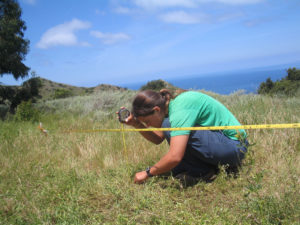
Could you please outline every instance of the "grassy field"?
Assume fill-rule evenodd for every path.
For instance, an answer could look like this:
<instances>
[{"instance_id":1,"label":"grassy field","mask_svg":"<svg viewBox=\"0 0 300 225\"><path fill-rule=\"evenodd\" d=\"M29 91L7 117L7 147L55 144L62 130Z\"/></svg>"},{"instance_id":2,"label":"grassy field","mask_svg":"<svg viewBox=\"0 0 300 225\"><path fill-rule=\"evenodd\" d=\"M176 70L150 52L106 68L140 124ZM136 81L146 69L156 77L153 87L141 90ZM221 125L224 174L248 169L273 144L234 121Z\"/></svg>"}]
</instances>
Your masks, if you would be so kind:
<instances>
[{"instance_id":1,"label":"grassy field","mask_svg":"<svg viewBox=\"0 0 300 225\"><path fill-rule=\"evenodd\" d=\"M199 183L191 187L186 188L177 180L170 177L166 179L154 177L142 185L133 185L133 177L135 173L155 163L169 149L166 143L156 146L146 141L137 133L125 133L127 150L124 151L121 133L74 133L66 134L61 131L73 129L120 128L115 112L121 106L129 106L132 97L136 94L132 91L104 91L91 96L84 96L43 102L36 106L42 111L40 120L49 132L49 136L44 136L37 128L38 123L26 122L0 121L0 224L300 224L300 129L254 130L248 131L250 146L243 168L237 178L221 172L213 183ZM228 96L222 96L212 93L208 93L222 102L235 114L242 124L285 123L300 122L300 98L280 98L255 95L245 95L241 91Z\"/></svg>"}]
</instances>

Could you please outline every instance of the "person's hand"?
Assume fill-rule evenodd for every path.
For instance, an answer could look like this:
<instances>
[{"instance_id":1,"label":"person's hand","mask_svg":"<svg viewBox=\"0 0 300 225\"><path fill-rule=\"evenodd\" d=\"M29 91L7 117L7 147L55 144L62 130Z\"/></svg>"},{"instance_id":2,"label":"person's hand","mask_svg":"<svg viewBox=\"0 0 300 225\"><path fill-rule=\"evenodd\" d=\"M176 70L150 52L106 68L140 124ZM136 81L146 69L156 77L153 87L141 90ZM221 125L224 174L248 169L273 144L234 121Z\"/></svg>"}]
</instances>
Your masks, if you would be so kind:
<instances>
[{"instance_id":1,"label":"person's hand","mask_svg":"<svg viewBox=\"0 0 300 225\"><path fill-rule=\"evenodd\" d=\"M146 171L142 171L140 172L139 172L135 174L134 183L138 184L142 184L143 183L148 179L148 175L147 175Z\"/></svg>"},{"instance_id":2,"label":"person's hand","mask_svg":"<svg viewBox=\"0 0 300 225\"><path fill-rule=\"evenodd\" d=\"M126 118L125 122L123 122L124 124L129 125L135 127L137 127L138 126L140 122L134 117L132 113L131 112L128 118L127 116L127 120ZM118 112L115 113L118 115L118 120L119 118ZM122 107L119 109L123 109L126 107Z\"/></svg>"}]
</instances>

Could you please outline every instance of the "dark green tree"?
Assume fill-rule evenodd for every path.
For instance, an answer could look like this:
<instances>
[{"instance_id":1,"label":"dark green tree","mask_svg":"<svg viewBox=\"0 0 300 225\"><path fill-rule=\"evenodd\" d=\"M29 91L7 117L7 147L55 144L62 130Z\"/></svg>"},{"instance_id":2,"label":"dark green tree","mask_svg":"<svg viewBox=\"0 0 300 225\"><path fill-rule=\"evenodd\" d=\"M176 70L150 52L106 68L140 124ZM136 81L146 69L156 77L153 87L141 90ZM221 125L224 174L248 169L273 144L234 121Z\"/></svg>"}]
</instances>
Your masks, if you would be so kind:
<instances>
[{"instance_id":1,"label":"dark green tree","mask_svg":"<svg viewBox=\"0 0 300 225\"><path fill-rule=\"evenodd\" d=\"M26 81L20 86L0 86L0 107L1 105L5 105L9 107L9 112L14 113L18 105L23 101L27 101L31 100L33 103L36 102L37 98L39 98L39 90L42 85L42 83L39 77L34 77Z\"/></svg>"},{"instance_id":2,"label":"dark green tree","mask_svg":"<svg viewBox=\"0 0 300 225\"><path fill-rule=\"evenodd\" d=\"M288 74L287 76L287 80L296 81L300 81L300 70L295 69L297 68L292 68L291 70L291 68L287 70Z\"/></svg>"},{"instance_id":3,"label":"dark green tree","mask_svg":"<svg viewBox=\"0 0 300 225\"><path fill-rule=\"evenodd\" d=\"M271 90L274 86L274 84L272 80L270 79L272 78L267 78L266 82L266 86L267 90Z\"/></svg>"},{"instance_id":4,"label":"dark green tree","mask_svg":"<svg viewBox=\"0 0 300 225\"><path fill-rule=\"evenodd\" d=\"M24 60L29 48L29 40L24 39L24 32L26 28L25 22L21 18L22 11L17 1L15 0L0 0L0 74L1 78L4 74L12 74L15 79L22 78L26 77L30 68L23 64L22 61Z\"/></svg>"},{"instance_id":5,"label":"dark green tree","mask_svg":"<svg viewBox=\"0 0 300 225\"><path fill-rule=\"evenodd\" d=\"M274 85L273 80L272 82L271 78L267 78L266 82L262 82L260 85L258 90L258 94L265 94L270 92Z\"/></svg>"},{"instance_id":6,"label":"dark green tree","mask_svg":"<svg viewBox=\"0 0 300 225\"><path fill-rule=\"evenodd\" d=\"M258 89L258 94L278 95L279 96L298 96L300 93L300 70L299 70L295 68L291 68L287 70L287 76L283 78L280 80L274 82L269 78L264 82L261 83Z\"/></svg>"},{"instance_id":7,"label":"dark green tree","mask_svg":"<svg viewBox=\"0 0 300 225\"><path fill-rule=\"evenodd\" d=\"M35 72L33 71L31 74L32 76L33 77L28 80L24 82L23 81L22 87L25 89L29 90L31 96L34 97L39 97L39 90L41 86L42 88L42 83L39 77L37 77Z\"/></svg>"},{"instance_id":8,"label":"dark green tree","mask_svg":"<svg viewBox=\"0 0 300 225\"><path fill-rule=\"evenodd\" d=\"M154 80L147 82L147 84L142 86L140 89L141 90L153 90L158 91L164 88L166 88L165 82L163 80L159 79L160 80Z\"/></svg>"}]
</instances>

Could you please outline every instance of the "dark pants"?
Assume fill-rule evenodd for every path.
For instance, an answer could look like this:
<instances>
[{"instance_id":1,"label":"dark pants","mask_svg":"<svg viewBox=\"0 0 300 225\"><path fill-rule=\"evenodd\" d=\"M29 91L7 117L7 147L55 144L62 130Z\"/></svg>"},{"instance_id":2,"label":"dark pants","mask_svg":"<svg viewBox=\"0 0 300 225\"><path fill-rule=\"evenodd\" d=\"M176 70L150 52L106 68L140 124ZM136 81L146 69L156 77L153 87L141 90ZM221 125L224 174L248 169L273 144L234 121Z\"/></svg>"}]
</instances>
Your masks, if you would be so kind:
<instances>
[{"instance_id":1,"label":"dark pants","mask_svg":"<svg viewBox=\"0 0 300 225\"><path fill-rule=\"evenodd\" d=\"M219 165L227 165L230 167L237 167L241 165L241 162L245 155L247 148L248 143L247 141L243 144L239 141L233 140L224 135L221 131L198 130L196 131L191 131L184 156L182 160L172 171L173 175L175 176L180 173L185 172L192 176L201 176L206 174L214 169L217 169ZM162 127L169 128L170 124L168 118L163 121ZM164 131L164 135L170 145L170 131Z\"/></svg>"}]
</instances>

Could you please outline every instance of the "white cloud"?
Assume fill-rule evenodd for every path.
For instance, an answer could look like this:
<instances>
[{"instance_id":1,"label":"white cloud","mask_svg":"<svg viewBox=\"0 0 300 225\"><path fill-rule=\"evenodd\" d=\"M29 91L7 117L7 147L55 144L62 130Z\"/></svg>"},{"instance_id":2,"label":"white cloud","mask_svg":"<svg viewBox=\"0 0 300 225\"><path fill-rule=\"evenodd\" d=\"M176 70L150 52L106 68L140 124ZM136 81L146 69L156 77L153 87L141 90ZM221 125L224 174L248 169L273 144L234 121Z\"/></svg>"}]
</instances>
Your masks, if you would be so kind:
<instances>
[{"instance_id":1,"label":"white cloud","mask_svg":"<svg viewBox=\"0 0 300 225\"><path fill-rule=\"evenodd\" d=\"M177 7L190 8L196 8L200 6L201 4L206 3L219 3L233 5L253 4L258 3L265 1L266 0L133 0L134 4L145 9L152 10L150 9L165 8Z\"/></svg>"},{"instance_id":2,"label":"white cloud","mask_svg":"<svg viewBox=\"0 0 300 225\"><path fill-rule=\"evenodd\" d=\"M123 14L130 14L132 11L132 9L125 7L120 6L118 7L114 10L116 13Z\"/></svg>"},{"instance_id":3,"label":"white cloud","mask_svg":"<svg viewBox=\"0 0 300 225\"><path fill-rule=\"evenodd\" d=\"M217 17L215 21L217 22L221 22L231 20L238 18L240 18L244 16L244 14L239 12L239 13L228 14L222 15L218 17Z\"/></svg>"},{"instance_id":4,"label":"white cloud","mask_svg":"<svg viewBox=\"0 0 300 225\"><path fill-rule=\"evenodd\" d=\"M80 42L79 45L83 47L90 47L92 45L90 43L86 42Z\"/></svg>"},{"instance_id":5,"label":"white cloud","mask_svg":"<svg viewBox=\"0 0 300 225\"><path fill-rule=\"evenodd\" d=\"M102 43L107 44L114 44L121 41L129 40L130 38L131 37L124 33L113 33L115 34L109 33L103 33L99 31L91 31L90 34L95 37L101 39Z\"/></svg>"},{"instance_id":6,"label":"white cloud","mask_svg":"<svg viewBox=\"0 0 300 225\"><path fill-rule=\"evenodd\" d=\"M88 28L91 26L89 22L84 22L77 19L73 19L72 21L61 24L56 26L49 29L42 35L41 40L37 43L37 47L39 48L46 49L50 47L62 45L63 46L73 46L75 45L86 46L89 44L85 42L82 43L78 41L76 35L75 36L75 31Z\"/></svg>"},{"instance_id":7,"label":"white cloud","mask_svg":"<svg viewBox=\"0 0 300 225\"><path fill-rule=\"evenodd\" d=\"M167 7L180 7L193 8L197 6L196 1L194 0L134 0L134 3L138 6L142 7L146 9L164 8Z\"/></svg>"},{"instance_id":8,"label":"white cloud","mask_svg":"<svg viewBox=\"0 0 300 225\"><path fill-rule=\"evenodd\" d=\"M102 16L106 15L106 12L104 11L102 11L98 9L96 9L95 12L96 15L102 15Z\"/></svg>"},{"instance_id":9,"label":"white cloud","mask_svg":"<svg viewBox=\"0 0 300 225\"><path fill-rule=\"evenodd\" d=\"M32 5L35 5L36 1L37 0L23 0L24 3Z\"/></svg>"},{"instance_id":10,"label":"white cloud","mask_svg":"<svg viewBox=\"0 0 300 225\"><path fill-rule=\"evenodd\" d=\"M197 2L202 3L220 3L232 5L237 5L250 4L254 4L259 3L264 1L266 0L200 0Z\"/></svg>"},{"instance_id":11,"label":"white cloud","mask_svg":"<svg viewBox=\"0 0 300 225\"><path fill-rule=\"evenodd\" d=\"M203 14L189 14L183 11L174 11L176 12L172 12L161 15L160 18L165 22L169 23L188 24L203 23L208 21L208 16Z\"/></svg>"}]
</instances>

